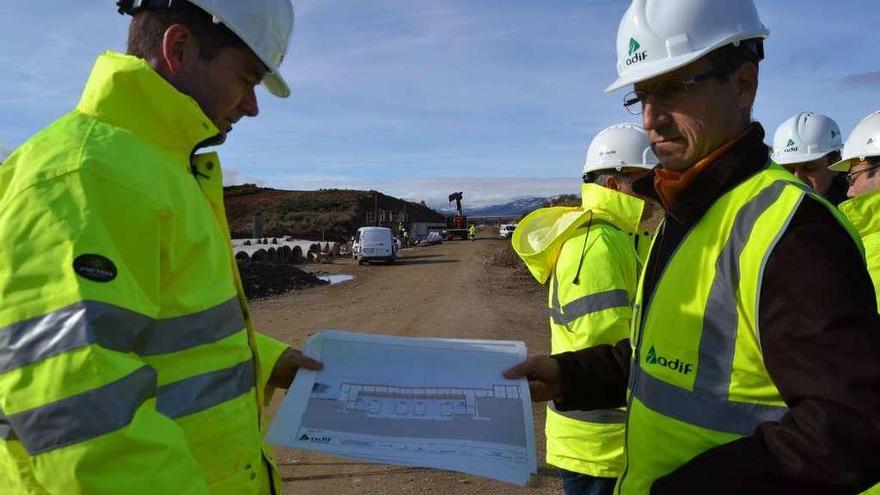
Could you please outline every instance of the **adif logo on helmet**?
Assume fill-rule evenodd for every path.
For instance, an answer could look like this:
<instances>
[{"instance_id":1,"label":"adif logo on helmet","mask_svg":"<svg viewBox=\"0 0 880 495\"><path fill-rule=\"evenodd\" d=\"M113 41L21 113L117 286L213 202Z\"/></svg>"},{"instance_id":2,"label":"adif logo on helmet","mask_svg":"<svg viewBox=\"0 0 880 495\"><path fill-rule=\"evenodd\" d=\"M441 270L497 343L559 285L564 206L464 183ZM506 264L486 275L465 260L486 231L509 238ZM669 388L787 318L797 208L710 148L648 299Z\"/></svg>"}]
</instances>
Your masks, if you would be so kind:
<instances>
[{"instance_id":1,"label":"adif logo on helmet","mask_svg":"<svg viewBox=\"0 0 880 495\"><path fill-rule=\"evenodd\" d=\"M646 60L647 56L647 50L639 51L641 47L640 43L634 38L630 38L629 45L629 49L628 53L629 57L626 61L626 64L629 65Z\"/></svg>"},{"instance_id":2,"label":"adif logo on helmet","mask_svg":"<svg viewBox=\"0 0 880 495\"><path fill-rule=\"evenodd\" d=\"M784 150L784 152L789 153L791 153L799 151L799 147L798 147L793 139L789 139Z\"/></svg>"}]
</instances>

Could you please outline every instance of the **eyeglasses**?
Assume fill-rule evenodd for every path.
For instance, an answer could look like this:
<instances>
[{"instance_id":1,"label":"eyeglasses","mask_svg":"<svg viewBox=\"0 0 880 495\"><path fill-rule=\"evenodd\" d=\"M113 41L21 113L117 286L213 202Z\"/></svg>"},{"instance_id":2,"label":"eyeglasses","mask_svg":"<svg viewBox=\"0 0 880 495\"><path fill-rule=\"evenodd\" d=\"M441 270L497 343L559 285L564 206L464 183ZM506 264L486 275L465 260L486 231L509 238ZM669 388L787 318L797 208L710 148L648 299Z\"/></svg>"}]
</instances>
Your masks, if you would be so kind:
<instances>
[{"instance_id":1,"label":"eyeglasses","mask_svg":"<svg viewBox=\"0 0 880 495\"><path fill-rule=\"evenodd\" d=\"M679 81L669 81L663 84L653 91L644 91L638 90L628 93L624 98L623 105L628 112L634 115L642 115L645 102L651 97L656 101L662 103L669 103L677 101L687 94L688 87L695 85L710 79L724 75L717 70L713 70L708 72L694 76L688 79Z\"/></svg>"},{"instance_id":2,"label":"eyeglasses","mask_svg":"<svg viewBox=\"0 0 880 495\"><path fill-rule=\"evenodd\" d=\"M880 168L880 163L871 163L869 167L863 169L855 172L851 172L847 173L845 177L846 177L849 188L854 185L856 177L866 172Z\"/></svg>"}]
</instances>

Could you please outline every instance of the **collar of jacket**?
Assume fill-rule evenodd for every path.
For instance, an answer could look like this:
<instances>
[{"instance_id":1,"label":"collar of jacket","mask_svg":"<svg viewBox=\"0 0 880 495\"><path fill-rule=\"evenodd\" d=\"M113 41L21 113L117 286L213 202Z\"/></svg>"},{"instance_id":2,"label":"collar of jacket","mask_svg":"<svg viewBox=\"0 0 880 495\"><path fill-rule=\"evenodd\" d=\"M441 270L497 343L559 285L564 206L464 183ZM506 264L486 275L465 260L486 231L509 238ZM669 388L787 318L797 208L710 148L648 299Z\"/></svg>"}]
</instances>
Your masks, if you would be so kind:
<instances>
[{"instance_id":1,"label":"collar of jacket","mask_svg":"<svg viewBox=\"0 0 880 495\"><path fill-rule=\"evenodd\" d=\"M538 282L543 284L548 280L556 263L563 244L589 223L591 217L593 225L600 221L607 222L628 233L637 232L644 205L641 199L594 184L583 184L582 189L582 203L580 207L553 207L536 210L524 218L515 229L511 242L515 251Z\"/></svg>"},{"instance_id":2,"label":"collar of jacket","mask_svg":"<svg viewBox=\"0 0 880 495\"><path fill-rule=\"evenodd\" d=\"M184 155L189 167L189 157L200 147L220 137L220 132L192 98L180 92L164 79L142 59L109 51L97 58L77 108L79 112L131 132L137 136L176 155Z\"/></svg>"},{"instance_id":3,"label":"collar of jacket","mask_svg":"<svg viewBox=\"0 0 880 495\"><path fill-rule=\"evenodd\" d=\"M691 224L697 221L719 197L760 170L764 169L769 162L769 149L763 141L765 133L761 124L754 122L747 133L740 139L725 153L710 163L693 180L688 187L677 195L674 203L667 206L667 218L671 218L682 224ZM654 172L634 181L633 188L637 194L661 200L654 187Z\"/></svg>"},{"instance_id":4,"label":"collar of jacket","mask_svg":"<svg viewBox=\"0 0 880 495\"><path fill-rule=\"evenodd\" d=\"M840 204L839 209L852 223L858 231L860 236L864 238L871 234L880 232L880 189L861 196L851 199Z\"/></svg>"}]
</instances>

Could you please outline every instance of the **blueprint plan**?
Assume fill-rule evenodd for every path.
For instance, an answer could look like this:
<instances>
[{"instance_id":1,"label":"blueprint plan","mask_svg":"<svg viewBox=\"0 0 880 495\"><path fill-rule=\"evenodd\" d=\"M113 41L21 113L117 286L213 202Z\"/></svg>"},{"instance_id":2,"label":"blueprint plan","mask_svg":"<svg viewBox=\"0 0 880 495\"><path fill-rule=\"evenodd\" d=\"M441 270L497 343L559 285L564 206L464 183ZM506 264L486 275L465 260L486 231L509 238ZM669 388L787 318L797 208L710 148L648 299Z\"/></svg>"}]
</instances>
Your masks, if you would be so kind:
<instances>
[{"instance_id":1,"label":"blueprint plan","mask_svg":"<svg viewBox=\"0 0 880 495\"><path fill-rule=\"evenodd\" d=\"M376 462L452 470L524 485L536 470L532 412L528 384L525 380L507 380L502 375L503 370L526 358L525 344L520 342L409 338L324 330L309 338L304 353L323 362L325 367L317 372L300 370L269 430L268 441L277 445Z\"/></svg>"}]
</instances>

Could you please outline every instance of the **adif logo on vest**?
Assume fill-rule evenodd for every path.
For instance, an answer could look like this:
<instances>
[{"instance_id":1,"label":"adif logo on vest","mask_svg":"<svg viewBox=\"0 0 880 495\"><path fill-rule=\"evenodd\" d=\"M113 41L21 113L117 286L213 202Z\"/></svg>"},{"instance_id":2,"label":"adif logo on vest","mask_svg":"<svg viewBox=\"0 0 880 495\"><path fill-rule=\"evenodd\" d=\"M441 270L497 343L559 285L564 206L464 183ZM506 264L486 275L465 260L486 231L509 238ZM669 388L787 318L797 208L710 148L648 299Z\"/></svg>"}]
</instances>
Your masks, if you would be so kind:
<instances>
[{"instance_id":1,"label":"adif logo on vest","mask_svg":"<svg viewBox=\"0 0 880 495\"><path fill-rule=\"evenodd\" d=\"M671 360L663 356L658 356L655 347L652 345L649 350L646 359L646 364L658 364L662 366L686 375L693 371L693 365L689 363L685 363L677 359Z\"/></svg>"},{"instance_id":2,"label":"adif logo on vest","mask_svg":"<svg viewBox=\"0 0 880 495\"><path fill-rule=\"evenodd\" d=\"M646 60L647 56L647 50L640 51L641 45L635 38L631 38L629 44L628 57L626 61L626 65L630 65Z\"/></svg>"}]
</instances>

